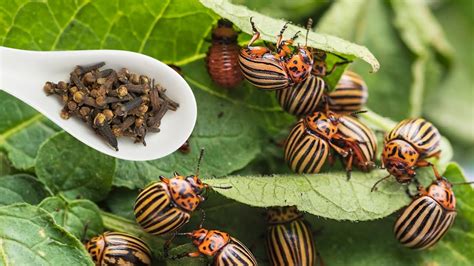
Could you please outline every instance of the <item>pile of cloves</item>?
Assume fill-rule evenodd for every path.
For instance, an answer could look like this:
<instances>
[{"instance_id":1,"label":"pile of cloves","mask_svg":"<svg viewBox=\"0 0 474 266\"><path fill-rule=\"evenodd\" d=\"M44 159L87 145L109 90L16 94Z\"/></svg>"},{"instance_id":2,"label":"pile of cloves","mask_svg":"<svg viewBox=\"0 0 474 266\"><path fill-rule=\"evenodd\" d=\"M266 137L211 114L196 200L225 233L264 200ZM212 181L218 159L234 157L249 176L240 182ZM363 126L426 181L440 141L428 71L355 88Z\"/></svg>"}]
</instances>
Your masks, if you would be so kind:
<instances>
[{"instance_id":1,"label":"pile of cloves","mask_svg":"<svg viewBox=\"0 0 474 266\"><path fill-rule=\"evenodd\" d=\"M146 146L145 137L148 132L159 132L161 120L168 110L176 111L180 105L165 95L166 90L147 76L134 73L130 73L128 69L123 68L118 71L110 69L99 70L105 65L104 61L96 64L85 66L77 66L70 74L70 82L61 81L56 84L52 82L46 82L43 89L47 95L58 95L64 104L61 114L61 118L68 119L72 116L79 117L94 129L96 133L103 137L109 145L118 151L117 137L125 136L130 137L137 143L142 143Z\"/></svg>"}]
</instances>

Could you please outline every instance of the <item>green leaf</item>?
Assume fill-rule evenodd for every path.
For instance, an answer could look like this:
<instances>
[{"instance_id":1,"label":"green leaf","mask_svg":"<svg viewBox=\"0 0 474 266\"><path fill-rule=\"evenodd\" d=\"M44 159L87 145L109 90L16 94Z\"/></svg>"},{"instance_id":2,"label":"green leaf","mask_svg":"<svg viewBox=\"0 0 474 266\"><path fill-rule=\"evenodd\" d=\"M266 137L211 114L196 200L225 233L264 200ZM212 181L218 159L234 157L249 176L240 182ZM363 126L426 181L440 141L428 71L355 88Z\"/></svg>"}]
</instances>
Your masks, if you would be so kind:
<instances>
[{"instance_id":1,"label":"green leaf","mask_svg":"<svg viewBox=\"0 0 474 266\"><path fill-rule=\"evenodd\" d=\"M88 255L81 242L76 239L61 227L55 223L53 217L45 211L37 207L25 204L9 205L0 208L0 265L94 265Z\"/></svg>"},{"instance_id":2,"label":"green leaf","mask_svg":"<svg viewBox=\"0 0 474 266\"><path fill-rule=\"evenodd\" d=\"M0 152L0 176L11 174L14 170L11 165L10 161L8 160L7 155L2 152Z\"/></svg>"},{"instance_id":3,"label":"green leaf","mask_svg":"<svg viewBox=\"0 0 474 266\"><path fill-rule=\"evenodd\" d=\"M419 56L422 56L427 53L430 48L434 49L443 59L444 63L448 63L452 60L453 54L453 49L447 40L441 27L425 2L419 1L404 1L392 0L391 5L394 11L395 15L394 25L399 29L401 37L410 49L413 52Z\"/></svg>"},{"instance_id":4,"label":"green leaf","mask_svg":"<svg viewBox=\"0 0 474 266\"><path fill-rule=\"evenodd\" d=\"M55 222L77 238L83 241L103 232L104 229L102 219L100 215L100 209L92 202L88 200L75 200L69 201L61 197L48 197L41 202L38 206L49 212L54 218ZM86 235L84 233L87 228Z\"/></svg>"},{"instance_id":5,"label":"green leaf","mask_svg":"<svg viewBox=\"0 0 474 266\"><path fill-rule=\"evenodd\" d=\"M15 175L0 176L0 206L5 205L9 205L15 203L28 203L33 205L38 204L41 200L50 195L50 193L45 189L44 185L35 178L29 175L25 174L17 174Z\"/></svg>"},{"instance_id":6,"label":"green leaf","mask_svg":"<svg viewBox=\"0 0 474 266\"><path fill-rule=\"evenodd\" d=\"M282 0L274 1L270 4L267 0L231 0L232 3L246 6L250 9L271 17L282 18L295 22L306 23L306 18L311 17L316 20L318 18L313 15L322 11L326 7L331 3L327 1L299 0L300 1L286 0Z\"/></svg>"},{"instance_id":7,"label":"green leaf","mask_svg":"<svg viewBox=\"0 0 474 266\"><path fill-rule=\"evenodd\" d=\"M410 88L413 81L410 68L412 55L400 39L396 30L392 25L393 15L388 5L383 1L365 1L339 0L333 4L321 19L316 28L316 32L329 33L365 45L383 64L381 70L375 74L368 74L364 66L356 62L352 69L361 75L367 83L369 91L368 107L380 114L396 120L403 120L410 112L410 104L407 97L410 93Z\"/></svg>"},{"instance_id":8,"label":"green leaf","mask_svg":"<svg viewBox=\"0 0 474 266\"><path fill-rule=\"evenodd\" d=\"M254 176L231 176L223 178L204 180L211 185L231 185L232 189L222 190L216 189L216 191L230 198L251 206L264 207L275 206L296 205L301 210L316 215L337 220L345 220L360 221L377 219L387 216L409 202L403 187L392 180L380 185L378 191L370 192L372 185L377 181L387 175L386 170L377 170L367 174L354 172L350 181L348 181L345 172L339 172L323 173L315 175L294 175Z\"/></svg>"},{"instance_id":9,"label":"green leaf","mask_svg":"<svg viewBox=\"0 0 474 266\"><path fill-rule=\"evenodd\" d=\"M42 142L55 133L56 129L39 114L38 114L30 107L0 90L0 149L5 150L13 166L18 169L27 170L34 166L34 162L38 149Z\"/></svg>"},{"instance_id":10,"label":"green leaf","mask_svg":"<svg viewBox=\"0 0 474 266\"><path fill-rule=\"evenodd\" d=\"M231 21L244 32L252 35L252 29L249 20L251 16L261 34L263 40L274 42L276 41L276 37L285 23L285 21L265 16L250 10L246 7L232 4L228 1L224 0L210 1L212 0L201 0L201 3L223 17ZM343 55L350 59L359 58L370 64L372 68L372 72L377 72L380 66L374 55L366 48L331 35L310 32L308 36L308 46L326 51ZM304 28L292 25L289 25L284 36L293 36L297 31L306 32Z\"/></svg>"},{"instance_id":11,"label":"green leaf","mask_svg":"<svg viewBox=\"0 0 474 266\"><path fill-rule=\"evenodd\" d=\"M472 114L472 104L474 101L474 95L472 92L472 84L474 84L474 77L471 70L474 69L474 55L472 52L472 40L466 40L466 32L472 32L473 26L472 19L474 16L474 12L471 1L446 1L434 12L445 31L446 36L454 48L455 51L452 70L448 73L444 73L447 77L440 83L435 85L427 92L423 107L426 116L439 125L440 129L454 141L460 144L458 152L466 148L466 144L472 147L474 143L474 139L472 133L472 126L474 123L474 117ZM467 165L471 164L471 161L465 160ZM460 160L466 156L459 155Z\"/></svg>"},{"instance_id":12,"label":"green leaf","mask_svg":"<svg viewBox=\"0 0 474 266\"><path fill-rule=\"evenodd\" d=\"M81 143L66 133L62 132L55 135L44 143L39 150L36 162L36 173L39 179L47 185L53 192L62 194L69 198L84 198L96 201L105 198L111 186L115 167L115 159L98 152L91 148Z\"/></svg>"},{"instance_id":13,"label":"green leaf","mask_svg":"<svg viewBox=\"0 0 474 266\"><path fill-rule=\"evenodd\" d=\"M139 193L137 190L132 190L125 188L118 187L120 188L114 188L109 194L105 202L106 207L113 213L130 220L135 220L134 210L134 206L135 200Z\"/></svg>"}]
</instances>

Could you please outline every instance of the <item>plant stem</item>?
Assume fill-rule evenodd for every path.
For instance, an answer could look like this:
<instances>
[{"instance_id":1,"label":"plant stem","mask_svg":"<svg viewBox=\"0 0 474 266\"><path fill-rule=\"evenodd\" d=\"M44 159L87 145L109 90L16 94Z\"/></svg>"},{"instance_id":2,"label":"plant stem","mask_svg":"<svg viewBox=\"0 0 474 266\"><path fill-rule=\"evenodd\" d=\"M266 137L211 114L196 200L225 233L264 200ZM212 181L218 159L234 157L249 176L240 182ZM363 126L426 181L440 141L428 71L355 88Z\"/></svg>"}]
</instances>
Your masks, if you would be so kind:
<instances>
[{"instance_id":1,"label":"plant stem","mask_svg":"<svg viewBox=\"0 0 474 266\"><path fill-rule=\"evenodd\" d=\"M370 110L366 110L368 111L359 115L369 124L373 127L378 128L384 131L388 131L392 129L395 125L397 123L387 118L381 116L377 114Z\"/></svg>"}]
</instances>

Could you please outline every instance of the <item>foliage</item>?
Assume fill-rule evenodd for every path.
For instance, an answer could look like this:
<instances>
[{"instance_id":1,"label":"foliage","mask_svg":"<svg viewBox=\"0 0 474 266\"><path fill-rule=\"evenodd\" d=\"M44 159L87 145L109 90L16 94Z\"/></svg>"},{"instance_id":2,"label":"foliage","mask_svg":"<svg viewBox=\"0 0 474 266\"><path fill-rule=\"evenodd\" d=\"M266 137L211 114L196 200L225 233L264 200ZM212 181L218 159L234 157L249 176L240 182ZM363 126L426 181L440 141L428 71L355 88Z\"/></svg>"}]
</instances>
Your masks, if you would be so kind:
<instances>
[{"instance_id":1,"label":"foliage","mask_svg":"<svg viewBox=\"0 0 474 266\"><path fill-rule=\"evenodd\" d=\"M0 92L0 193L0 236L0 265L19 264L79 264L90 263L80 242L106 229L125 231L143 238L152 247L156 264L179 265L205 265L206 259L185 259L174 261L163 258L162 247L165 239L144 234L134 223L132 210L137 191L161 175L170 176L175 171L185 174L194 174L200 147L207 148L200 175L211 185L232 185L231 189L213 189L203 207L206 211L205 226L226 231L250 246L254 245L257 258L262 265L267 265L262 236L265 231L263 207L278 205L296 205L305 212L314 229L322 229L316 237L318 248L327 264L343 265L468 264L474 261L473 244L474 216L471 205L474 192L469 186L455 188L458 204L458 216L454 226L435 249L416 253L399 246L391 232L396 212L410 201L403 188L392 180L382 183L377 192L369 192L374 182L387 174L383 169L366 173L354 172L349 182L339 166L316 175L292 175L282 160L282 150L277 144L284 138L295 119L282 111L272 93L258 91L246 82L234 90L222 90L211 81L205 69L204 60L212 27L220 16L230 19L241 31L243 44L252 33L248 19L253 16L263 40L274 41L284 22L271 17L280 17L276 10L287 10L288 1L274 2L269 10L268 1L253 1L247 4L256 11L223 0L143 1L75 1L66 5L63 1L21 1L0 2L0 44L9 47L34 50L123 49L147 54L164 62L180 66L197 99L199 116L196 127L190 140L191 154L175 153L162 159L148 162L128 162L107 157L81 144L35 111L7 94ZM361 117L374 130L385 131L407 116L426 116L458 144L473 144L467 109L472 101L465 90L455 90L472 84L466 68L474 61L454 53L435 17L424 3L407 1L338 0L333 3L313 3L305 11L295 5L295 20L302 24L310 14L323 14L308 39L308 45L356 60L352 68L363 76L369 87L369 112ZM439 161L434 161L451 181L465 180L461 167L451 161L453 153L450 143L443 137L443 154ZM470 49L459 32L447 31L446 35L456 49ZM171 255L194 249L186 239L177 239ZM451 5L439 18L451 28L455 22ZM432 178L431 170L419 171L419 178L426 186ZM200 222L199 214L194 216L184 230L193 230ZM335 85L343 68L327 79L330 85ZM285 36L292 35L303 27L291 25ZM463 21L459 27L468 33L473 24ZM332 65L337 57L330 55L327 62Z\"/></svg>"}]
</instances>

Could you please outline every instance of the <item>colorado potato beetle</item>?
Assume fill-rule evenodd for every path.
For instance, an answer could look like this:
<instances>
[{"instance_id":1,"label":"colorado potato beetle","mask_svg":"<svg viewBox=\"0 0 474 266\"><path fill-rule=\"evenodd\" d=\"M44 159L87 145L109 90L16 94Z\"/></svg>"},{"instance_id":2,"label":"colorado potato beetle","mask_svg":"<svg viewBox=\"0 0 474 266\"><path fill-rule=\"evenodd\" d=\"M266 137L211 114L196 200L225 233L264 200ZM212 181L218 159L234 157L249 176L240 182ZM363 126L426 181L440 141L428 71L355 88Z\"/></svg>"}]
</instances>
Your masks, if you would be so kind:
<instances>
[{"instance_id":1,"label":"colorado potato beetle","mask_svg":"<svg viewBox=\"0 0 474 266\"><path fill-rule=\"evenodd\" d=\"M394 129L387 133L384 138L384 147L382 155L382 165L388 170L389 175L376 182L373 187L372 191L376 189L377 184L387 178L393 175L399 183L409 183L416 175L415 168L420 167L432 166L436 176L438 176L435 166L425 159L439 156L441 152L440 147L440 143L441 137L439 131L429 122L421 118L414 119L406 119L397 124Z\"/></svg>"},{"instance_id":2,"label":"colorado potato beetle","mask_svg":"<svg viewBox=\"0 0 474 266\"><path fill-rule=\"evenodd\" d=\"M330 147L332 147L345 156L348 154L340 148L331 143L330 141L337 131L337 122L332 114L328 115L322 112L315 112L314 114L306 116L298 121L291 131L285 142L284 151L285 159L291 169L297 173L318 173L328 157L330 151Z\"/></svg>"},{"instance_id":3,"label":"colorado potato beetle","mask_svg":"<svg viewBox=\"0 0 474 266\"><path fill-rule=\"evenodd\" d=\"M240 50L239 57L239 64L244 77L252 84L258 88L266 90L275 90L287 88L291 84L291 80L286 71L284 64L272 52L269 48L261 46L252 46L253 43L260 38L260 33L256 28L251 17L250 22L254 33L252 38L246 47L244 47ZM286 24L284 28L282 31L286 28Z\"/></svg>"},{"instance_id":4,"label":"colorado potato beetle","mask_svg":"<svg viewBox=\"0 0 474 266\"><path fill-rule=\"evenodd\" d=\"M377 148L377 140L374 132L352 115L341 115L337 117L337 132L330 141L340 148L348 155L342 159L345 161L347 174L349 179L353 164L361 170L366 172L369 171L375 167L375 160Z\"/></svg>"},{"instance_id":5,"label":"colorado potato beetle","mask_svg":"<svg viewBox=\"0 0 474 266\"><path fill-rule=\"evenodd\" d=\"M283 59L287 70L293 82L293 85L286 89L277 91L276 94L280 106L287 112L294 115L299 116L310 114L316 111L325 90L325 83L322 78L311 74L313 59L310 52L306 47L298 47L297 51L292 56L285 60L285 55L291 51L288 47L288 40L276 50ZM312 20L308 19L306 39L312 24Z\"/></svg>"},{"instance_id":6,"label":"colorado potato beetle","mask_svg":"<svg viewBox=\"0 0 474 266\"><path fill-rule=\"evenodd\" d=\"M328 106L331 111L340 112L352 112L356 111L361 110L366 103L368 98L368 89L366 83L356 72L346 70L341 77L334 90L328 93L326 98Z\"/></svg>"},{"instance_id":7,"label":"colorado potato beetle","mask_svg":"<svg viewBox=\"0 0 474 266\"><path fill-rule=\"evenodd\" d=\"M270 260L270 265L290 265L313 266L316 259L317 255L312 232L310 225L303 219L303 214L299 212L295 206L289 206L285 207L273 207L268 209L266 218L268 226L266 237L266 243L267 253Z\"/></svg>"},{"instance_id":8,"label":"colorado potato beetle","mask_svg":"<svg viewBox=\"0 0 474 266\"><path fill-rule=\"evenodd\" d=\"M238 33L233 28L233 23L225 19L220 19L216 28L212 32L212 43L207 53L206 64L208 72L212 80L219 86L227 88L231 88L239 85L243 78L242 74L239 67L239 53L240 47L237 42Z\"/></svg>"},{"instance_id":9,"label":"colorado potato beetle","mask_svg":"<svg viewBox=\"0 0 474 266\"><path fill-rule=\"evenodd\" d=\"M98 236L94 237L84 245L89 253L95 265L151 265L151 253L149 247L141 240L133 236L124 233L114 232L106 232Z\"/></svg>"},{"instance_id":10,"label":"colorado potato beetle","mask_svg":"<svg viewBox=\"0 0 474 266\"><path fill-rule=\"evenodd\" d=\"M248 248L238 240L230 236L228 233L217 230L209 230L201 228L188 233L177 233L177 235L183 235L191 238L193 243L198 249L197 251L183 254L173 257L173 259L177 259L185 257L197 257L204 255L213 257L213 261L212 265L218 266L233 265L252 266L257 264L256 258L254 256Z\"/></svg>"},{"instance_id":11,"label":"colorado potato beetle","mask_svg":"<svg viewBox=\"0 0 474 266\"><path fill-rule=\"evenodd\" d=\"M452 186L444 177L437 177L427 189L419 185L418 188L418 196L405 208L397 219L394 226L394 233L397 240L404 246L414 249L425 249L433 246L445 235L454 222L456 214L456 201ZM470 184L473 182L467 182L459 184Z\"/></svg>"},{"instance_id":12,"label":"colorado potato beetle","mask_svg":"<svg viewBox=\"0 0 474 266\"><path fill-rule=\"evenodd\" d=\"M202 182L198 176L200 163L202 159L204 150L201 150L197 167L196 174L185 177L175 173L173 178L169 179L160 175L160 182L154 182L139 193L134 206L134 213L138 224L147 232L154 235L160 235L176 231L189 221L192 212L205 200L204 193L208 192L210 186ZM230 187L219 187L225 189Z\"/></svg>"}]
</instances>

